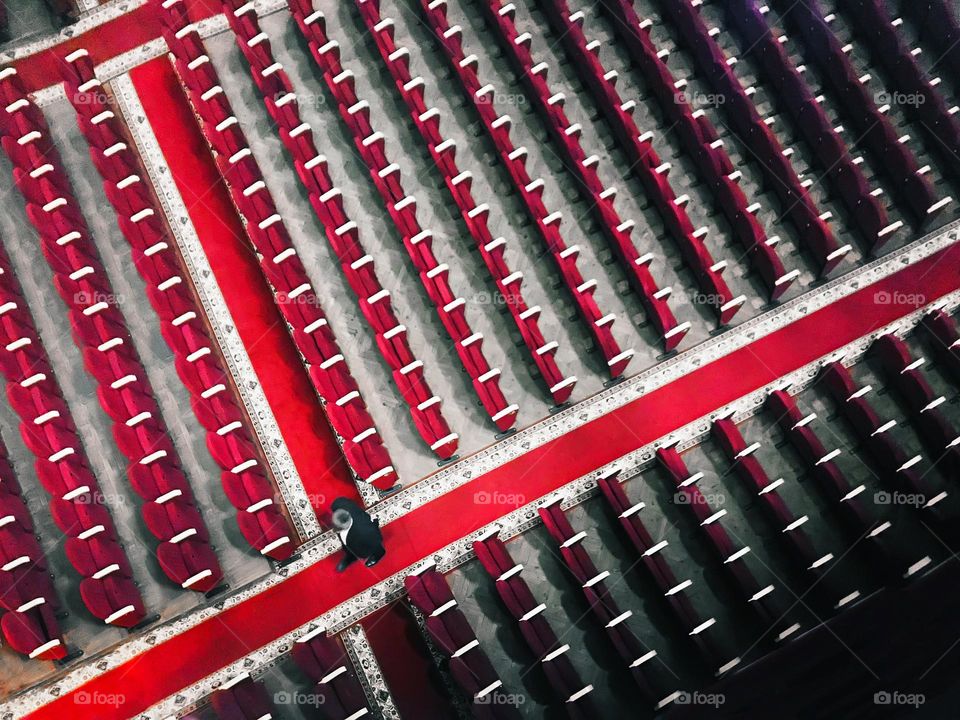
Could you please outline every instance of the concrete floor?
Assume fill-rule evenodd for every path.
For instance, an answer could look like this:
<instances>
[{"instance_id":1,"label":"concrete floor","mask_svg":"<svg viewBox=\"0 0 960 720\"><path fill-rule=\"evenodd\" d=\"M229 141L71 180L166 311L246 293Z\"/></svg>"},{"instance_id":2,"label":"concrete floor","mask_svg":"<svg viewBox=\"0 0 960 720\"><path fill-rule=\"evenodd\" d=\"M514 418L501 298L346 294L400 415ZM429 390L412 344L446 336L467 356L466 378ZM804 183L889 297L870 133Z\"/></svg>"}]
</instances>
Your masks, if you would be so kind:
<instances>
[{"instance_id":1,"label":"concrete floor","mask_svg":"<svg viewBox=\"0 0 960 720\"><path fill-rule=\"evenodd\" d=\"M451 286L468 301L468 319L483 335L488 360L502 369L502 390L520 409L518 428L538 421L551 411L549 398L441 181L351 3L315 0L326 14L328 33L340 42L344 66L354 72L360 96L370 103L373 122L386 137L390 158L401 166L405 190L417 199L421 224L434 232L437 259L449 265ZM318 145L387 287L453 430L461 435L460 457L495 443L495 430L483 412L323 84L290 16L284 9L261 21L295 88ZM351 368L405 484L415 482L437 469L437 460L419 438L251 80L247 66L228 31L208 40L208 49ZM490 205L490 231L507 239L509 264L523 273L527 303L542 306L541 326L548 340L558 340L560 369L579 378L574 403L601 390L606 379L602 361L519 202L495 152L413 0L383 0L382 13L394 19L397 42L410 48L412 72L425 78L429 102L441 111L443 134L457 141L459 168L472 172L474 193ZM185 393L113 217L69 106L64 101L44 109L177 447L197 495L232 589L269 570L240 539L195 418L188 411ZM166 620L192 608L198 599L171 588L156 566L104 414L70 335L66 314L15 190L0 196L0 234L13 261L98 477L114 499L113 512L150 610ZM598 304L616 315L615 334L623 346L637 350L630 374L655 366L662 358L658 340L576 186L471 0L451 0L449 17L462 26L465 49L477 55L482 78L498 87L498 110L512 115L514 142L528 148L531 173L544 177L546 206L563 212L566 243L580 245L582 274L598 280ZM638 224L634 236L640 251L655 253L654 273L662 286L673 286L673 312L693 325L682 350L709 338L715 323L675 246L629 171L628 163L533 0L517 3L517 26L532 33L534 56L550 63L552 88L566 94L568 115L583 126L584 149L599 156L602 180L619 188L618 211ZM637 100L637 125L656 131L655 149L675 167L670 175L677 193L689 193L691 219L709 228L708 243L716 258L731 261L727 276L733 290L749 297L737 323L763 312L767 300L692 166L616 40L611 20L589 7L587 34L603 42L599 55L608 69L618 70L622 97ZM8 404L0 402L0 430L34 513L69 616L64 622L68 642L92 656L127 637L86 618L55 527L44 511L46 500ZM630 483L629 492L663 514L662 533L674 537L675 561L704 591L700 601L727 624L734 645L745 636L724 584L709 567L709 557L665 497L666 481L654 471ZM784 264L803 273L786 300L808 290L815 281L812 262L800 253L795 230L784 221L749 152L727 133L722 107L706 107L740 170L748 197L763 204L760 217L769 235L779 234ZM708 443L689 451L689 462L707 473L702 486L729 497L730 526L755 548L762 564L778 569L785 561L717 449ZM752 60L745 56L736 67L743 84L755 86L762 115L772 115L783 146L795 146L798 172L820 178L788 119L777 113L776 93L758 77ZM625 570L630 561L601 504L594 500L573 512L577 521L597 530L595 551L613 569ZM792 506L818 520L817 542L833 548L843 544L818 493L799 479L784 492ZM670 24L658 20L651 32L657 46L671 50L670 66L677 78L686 77L692 92L709 93ZM943 176L935 151L898 107L890 113L901 134L910 133L920 165L929 163L940 194L959 197L957 184ZM0 649L1 691L9 692L55 674L55 668L26 662ZM597 669L610 665L578 620L577 643L584 648L583 669L611 699L618 694L620 681ZM865 259L859 237L847 227L845 211L818 182L813 190L820 209L833 211L838 240L855 248L841 274ZM541 530L511 542L556 585L563 579ZM457 593L496 618L495 599L475 564L462 568ZM520 667L523 649L496 622L483 621L484 645L498 646L505 667ZM905 542L936 558L942 550L911 514L895 512ZM797 466L788 449L767 441L760 457L786 475L797 476ZM650 606L650 625L638 629L673 653L664 615ZM717 40L733 55L740 47L714 3L702 12L724 30ZM852 482L870 482L872 473L851 453L841 461ZM774 440L770 419L760 416L744 425L745 436ZM578 606L556 587L543 585L556 600L557 622ZM847 576L852 586L868 592L871 581L856 558ZM803 393L800 400L827 417L829 402L816 390ZM697 677L697 662L679 649L670 661ZM624 584L624 606L641 601L642 581ZM841 422L826 424L838 444L855 445ZM660 19L658 0L638 0L639 15ZM857 46L852 54L858 69L871 70L869 57ZM897 436L907 447L920 447L914 432L904 427ZM799 37L786 45L796 63L803 62ZM828 92L824 106L839 123L843 115ZM948 79L940 88L952 102L959 87ZM916 236L907 230L887 247L893 250ZM45 28L38 20L18 20L26 32ZM850 33L841 16L833 28L844 41ZM38 18L39 0L24 0L21 6ZM821 78L809 67L806 78L817 92ZM530 685L531 697L544 698L542 686ZM868 380L872 369L866 364L856 368ZM939 221L955 218L958 202ZM0 162L0 177L10 177L6 162ZM868 178L878 169L867 156ZM943 393L956 390L939 377ZM875 73L878 91L886 79Z\"/></svg>"},{"instance_id":2,"label":"concrete floor","mask_svg":"<svg viewBox=\"0 0 960 720\"><path fill-rule=\"evenodd\" d=\"M206 448L205 433L190 408L189 394L177 375L172 354L161 335L159 321L145 297L145 286L132 262L130 250L119 229L77 125L73 108L64 100L44 109L48 122L107 272L108 276L157 399L168 430L206 522L229 587L237 588L269 572L270 564L248 546L236 527L236 512L222 491L219 469ZM39 240L26 217L23 199L12 185L0 200L0 235L21 284L51 363L81 436L90 464L100 483L150 616L163 620L174 618L196 607L204 598L174 586L161 570L154 554L155 541L140 518L140 504L125 475L126 458L120 454L112 434L112 421L98 403L95 380L85 370L80 350L74 342L66 308L53 286L53 274L41 251ZM105 626L90 616L80 597L77 577L63 552L64 539L47 511L48 495L36 479L32 456L20 437L17 417L6 401L0 405L0 435L6 443L40 535L68 616L62 622L67 645L92 655L126 639L127 631ZM27 662L10 650L0 651L0 672L6 692L34 683L56 671L50 664ZM11 169L5 157L0 162L0 176L10 178Z\"/></svg>"}]
</instances>

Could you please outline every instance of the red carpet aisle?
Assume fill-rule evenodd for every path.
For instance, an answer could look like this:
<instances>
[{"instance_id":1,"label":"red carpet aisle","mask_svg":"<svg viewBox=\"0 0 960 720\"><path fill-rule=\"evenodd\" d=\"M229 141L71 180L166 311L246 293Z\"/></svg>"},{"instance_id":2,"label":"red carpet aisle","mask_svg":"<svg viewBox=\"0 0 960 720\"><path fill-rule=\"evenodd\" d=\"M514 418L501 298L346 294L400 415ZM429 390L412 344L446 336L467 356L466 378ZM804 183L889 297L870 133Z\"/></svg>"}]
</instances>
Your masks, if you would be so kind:
<instances>
[{"instance_id":1,"label":"red carpet aisle","mask_svg":"<svg viewBox=\"0 0 960 720\"><path fill-rule=\"evenodd\" d=\"M70 39L65 40L49 50L44 50L12 63L28 91L32 92L61 82L58 66L59 60L74 50L81 48L88 50L94 62L98 64L138 47L160 36L160 26L155 7L148 3L135 10ZM185 0L192 17L197 21L221 13L220 3L215 0Z\"/></svg>"},{"instance_id":2,"label":"red carpet aisle","mask_svg":"<svg viewBox=\"0 0 960 720\"><path fill-rule=\"evenodd\" d=\"M127 703L116 709L74 704L75 692L58 699L28 716L33 720L118 720L136 715L157 702L307 622L368 587L515 509L511 494L522 493L527 503L574 479L668 433L912 311L912 305L875 303L877 293L923 296L929 303L960 286L960 244L955 244L930 257L786 327L528 453L415 510L385 527L385 539L390 551L374 569L358 567L337 578L334 573L335 555L81 686L84 693L123 693ZM473 499L479 492L486 492L495 502L479 505Z\"/></svg>"},{"instance_id":3,"label":"red carpet aisle","mask_svg":"<svg viewBox=\"0 0 960 720\"><path fill-rule=\"evenodd\" d=\"M263 279L242 227L173 70L166 58L159 58L133 70L131 76L211 265L249 356L314 507L323 511L336 496L357 497L356 489L301 362Z\"/></svg>"},{"instance_id":4,"label":"red carpet aisle","mask_svg":"<svg viewBox=\"0 0 960 720\"><path fill-rule=\"evenodd\" d=\"M363 619L362 624L401 718L429 718L433 720L453 720L456 716L451 707L422 635L411 612L406 606L395 602Z\"/></svg>"}]
</instances>

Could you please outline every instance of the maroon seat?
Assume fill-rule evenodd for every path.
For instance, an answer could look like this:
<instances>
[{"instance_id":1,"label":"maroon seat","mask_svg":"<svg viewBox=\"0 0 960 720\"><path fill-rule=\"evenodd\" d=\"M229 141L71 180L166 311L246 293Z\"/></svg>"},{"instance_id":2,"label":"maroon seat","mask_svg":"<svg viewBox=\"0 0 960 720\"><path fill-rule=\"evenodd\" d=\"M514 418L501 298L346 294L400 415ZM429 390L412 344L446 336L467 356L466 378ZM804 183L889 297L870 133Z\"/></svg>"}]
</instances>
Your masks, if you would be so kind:
<instances>
[{"instance_id":1,"label":"maroon seat","mask_svg":"<svg viewBox=\"0 0 960 720\"><path fill-rule=\"evenodd\" d=\"M241 675L225 683L210 696L211 704L220 720L256 720L277 713L263 684L254 681L247 675Z\"/></svg>"},{"instance_id":2,"label":"maroon seat","mask_svg":"<svg viewBox=\"0 0 960 720\"><path fill-rule=\"evenodd\" d=\"M87 578L80 582L81 595L86 605L94 615L108 624L129 628L135 626L145 618L145 609L133 581L114 573L101 580Z\"/></svg>"}]
</instances>

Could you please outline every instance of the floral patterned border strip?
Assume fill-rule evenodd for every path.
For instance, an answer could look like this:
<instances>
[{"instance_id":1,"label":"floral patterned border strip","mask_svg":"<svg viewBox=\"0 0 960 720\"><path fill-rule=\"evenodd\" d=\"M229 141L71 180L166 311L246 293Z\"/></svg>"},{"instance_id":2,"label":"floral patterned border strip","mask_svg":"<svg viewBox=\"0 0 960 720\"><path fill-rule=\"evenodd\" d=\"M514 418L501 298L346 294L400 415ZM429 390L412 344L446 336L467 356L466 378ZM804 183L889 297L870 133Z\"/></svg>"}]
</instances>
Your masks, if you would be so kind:
<instances>
[{"instance_id":1,"label":"floral patterned border strip","mask_svg":"<svg viewBox=\"0 0 960 720\"><path fill-rule=\"evenodd\" d=\"M118 0L97 6L97 0L78 0L81 10L81 15L78 21L64 28L59 32L33 39L11 48L0 51L0 64L12 63L53 48L62 43L95 29L147 4L148 0ZM258 16L268 15L287 6L285 0L256 0L256 9ZM203 24L212 22L220 28L212 31L212 35L226 28L226 19L221 13L210 17L199 24L203 36ZM161 40L161 50L155 54L145 58L145 60L163 53L166 49ZM141 47L153 46L154 41Z\"/></svg>"},{"instance_id":2,"label":"floral patterned border strip","mask_svg":"<svg viewBox=\"0 0 960 720\"><path fill-rule=\"evenodd\" d=\"M921 260L957 241L959 221L896 251L686 351L644 373L623 382L451 466L387 498L373 509L383 524L395 520L419 506L520 455L530 447L548 441L621 406L837 300ZM11 718L21 716L130 659L154 645L167 640L278 583L338 550L340 544L332 532L327 532L302 547L300 558L212 605L201 607L131 640L101 657L96 667L89 662L45 684L28 689L0 706L0 712L12 710ZM255 666L267 665L281 653L277 650L311 628L308 624L157 705L163 712L149 712L137 717L148 720L175 714L245 668L244 660L253 659ZM334 633L403 595L403 579L415 566L411 566L326 613L320 620ZM596 491L596 480L603 468L571 482L563 488L500 519L504 536L513 536L539 523L537 508L554 497L565 497L567 506L583 501ZM709 430L711 419L725 410L719 410L606 466L622 468L626 478L653 460L656 447L677 442L682 449L697 443ZM828 356L846 355L848 363L861 355L876 336L889 331L906 332L930 306L944 304L950 309L960 304L960 290L916 311ZM770 390L789 382L798 388L811 382L823 358L731 404L738 420L755 413ZM441 550L433 557L443 571L470 558L470 544L478 532Z\"/></svg>"},{"instance_id":3,"label":"floral patterned border strip","mask_svg":"<svg viewBox=\"0 0 960 720\"><path fill-rule=\"evenodd\" d=\"M384 524L472 479L522 455L532 448L556 438L629 403L697 369L731 353L834 302L925 258L958 241L960 220L897 251L872 262L687 350L639 374L584 400L425 478L390 496L375 506L373 512Z\"/></svg>"},{"instance_id":4,"label":"floral patterned border strip","mask_svg":"<svg viewBox=\"0 0 960 720\"><path fill-rule=\"evenodd\" d=\"M359 625L354 625L341 633L341 638L357 672L357 676L363 686L370 706L375 709L376 716L381 720L401 720L400 716L385 680L378 662L370 645L363 627Z\"/></svg>"},{"instance_id":5,"label":"floral patterned border strip","mask_svg":"<svg viewBox=\"0 0 960 720\"><path fill-rule=\"evenodd\" d=\"M158 720L187 712L223 683L238 674L270 666L287 652L297 637L322 625L330 632L339 632L353 625L365 616L402 597L404 577L431 563L444 573L473 558L472 541L495 528L504 540L513 537L539 524L538 508L559 498L564 507L572 507L597 493L597 477L616 468L628 479L653 462L656 448L677 443L682 449L696 444L708 434L713 419L731 412L738 422L756 413L770 391L789 385L795 393L812 382L824 362L842 358L847 365L856 362L878 335L890 332L907 333L932 306L944 306L949 312L960 305L960 294L958 290L803 367L667 435L577 479L533 501L404 569L322 615L161 702L137 717L141 720ZM4 709L11 712L9 717L20 717L58 696L75 689L97 675L130 659L147 647L161 642L195 624L258 593L336 551L338 543L332 533L326 533L293 564L210 607L198 611L192 622L182 618L156 630L146 638L139 638L109 654L95 668L89 665L79 668L54 684L31 689L5 704Z\"/></svg>"},{"instance_id":6,"label":"floral patterned border strip","mask_svg":"<svg viewBox=\"0 0 960 720\"><path fill-rule=\"evenodd\" d=\"M10 63L52 48L77 36L85 33L122 16L146 4L148 0L116 0L116 1L99 6L84 12L78 21L66 27L59 32L40 37L0 52L0 64Z\"/></svg>"},{"instance_id":7,"label":"floral patterned border strip","mask_svg":"<svg viewBox=\"0 0 960 720\"><path fill-rule=\"evenodd\" d=\"M322 529L263 390L253 368L183 201L170 174L157 141L129 75L122 75L111 82L119 110L136 144L139 154L157 194L178 247L242 399L279 488L288 511L301 538L308 539L321 533Z\"/></svg>"}]
</instances>

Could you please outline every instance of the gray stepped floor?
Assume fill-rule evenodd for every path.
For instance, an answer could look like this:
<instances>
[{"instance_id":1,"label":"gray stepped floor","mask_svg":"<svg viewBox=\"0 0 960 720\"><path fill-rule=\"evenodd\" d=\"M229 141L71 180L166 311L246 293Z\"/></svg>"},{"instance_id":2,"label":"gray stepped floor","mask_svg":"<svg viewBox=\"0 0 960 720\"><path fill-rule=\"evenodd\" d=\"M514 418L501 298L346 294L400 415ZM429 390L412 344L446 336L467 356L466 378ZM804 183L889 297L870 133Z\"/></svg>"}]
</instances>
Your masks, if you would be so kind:
<instances>
[{"instance_id":1,"label":"gray stepped floor","mask_svg":"<svg viewBox=\"0 0 960 720\"><path fill-rule=\"evenodd\" d=\"M761 582L786 587L795 604L796 619L808 630L834 614L833 604L855 590L864 599L882 587L882 582L860 546L841 527L837 514L805 472L768 411L764 411L738 425L747 442L762 442L757 455L770 477L786 479L779 492L795 515L808 514L807 532L819 550L835 554L835 567L812 589L783 551L779 530L770 527L753 497L729 471L730 464L713 440L707 440L682 454L690 470L706 474L697 484L714 507L728 510L722 522L735 541L751 547L751 567ZM632 501L646 502L641 517L655 541L667 539L666 556L679 579L692 579L692 599L707 617L716 616L724 649L747 665L772 649L772 643L720 572L694 521L675 502L670 482L663 471L653 468L627 481L624 487ZM539 526L506 543L513 559L524 566L523 575L539 602L547 603L547 616L585 682L593 684L597 707L639 718L636 692L544 527ZM677 676L677 688L691 691L709 686L713 677L684 637L626 542L605 499L597 496L567 511L574 529L589 532L584 544L601 571L609 570L608 588L622 609L633 609L632 628ZM521 693L527 700L519 707L525 718L555 718L549 687L482 565L474 559L447 575L455 596L504 682L506 693ZM882 487L842 419L833 416L833 401L816 382L796 396L803 412L817 412L816 431L827 446L845 450L838 462L851 484L865 483L881 520L891 520L898 532L896 543L918 558L928 554L935 564L951 557L951 550L914 508L885 504ZM880 416L902 418L895 438L909 452L921 450L915 430L904 420L904 407L886 390L869 357L852 368L858 382L874 384L873 403ZM936 391L948 397L948 414L960 425L960 392L931 360L922 341L912 334L907 340L916 357L928 356L926 375ZM938 465L928 478L952 491L957 479L944 478Z\"/></svg>"},{"instance_id":2,"label":"gray stepped floor","mask_svg":"<svg viewBox=\"0 0 960 720\"><path fill-rule=\"evenodd\" d=\"M77 124L73 108L64 100L43 109L96 245L138 352L206 524L225 575L224 582L234 589L268 573L270 566L242 537L236 523L236 512L222 491L219 468L206 448L205 433L190 408L189 393L177 375L172 354L160 332L160 322L146 298L145 286L133 263L130 249L121 233L109 205ZM27 219L22 197L12 189L0 201L0 234L69 407L80 432L88 458L99 481L150 615L166 621L185 613L204 601L204 596L177 588L160 569L153 550L156 541L141 520L139 499L125 476L126 460L121 454L112 435L112 422L98 402L95 381L84 368L81 352L73 340L67 310L53 286L53 275L41 252L39 240ZM79 596L79 578L68 562L63 549L65 540L47 510L50 497L34 475L33 456L20 437L18 418L7 401L0 404L0 435L8 448L68 615L61 623L68 646L92 656L126 639L127 631L105 626L90 615ZM0 651L0 673L6 678L0 686L7 693L36 682L58 671L52 664L27 661L8 648ZM0 177L11 178L11 168L5 157L0 161Z\"/></svg>"},{"instance_id":3,"label":"gray stepped floor","mask_svg":"<svg viewBox=\"0 0 960 720\"><path fill-rule=\"evenodd\" d=\"M0 43L0 50L14 47L57 31L60 27L60 21L52 16L44 0L16 0L5 3L7 12L8 40Z\"/></svg>"},{"instance_id":4,"label":"gray stepped floor","mask_svg":"<svg viewBox=\"0 0 960 720\"><path fill-rule=\"evenodd\" d=\"M437 256L451 267L451 285L468 300L470 321L483 335L490 363L502 367L504 392L521 407L518 426L529 425L549 413L549 400L430 159L351 3L318 0L336 40L394 160L401 165L406 190L418 199L421 223L435 232ZM278 58L287 68L322 151L388 287L454 430L461 434L461 457L495 441L494 430L479 406L361 162L287 10L262 19ZM604 387L604 368L500 164L413 0L384 0L382 14L395 18L397 43L410 47L412 71L426 78L428 101L442 110L444 135L457 140L460 169L473 172L475 193L491 206L491 231L508 239L510 265L524 272L526 300L543 308L542 327L548 338L560 341L559 366L580 379L573 401L582 400ZM420 441L283 151L230 32L208 40L210 52L296 244L323 296L324 306L405 483L411 483L437 469L436 459ZM269 570L240 537L194 416L179 410L188 403L126 248L112 215L69 106L63 100L44 109L95 238L197 495L232 589ZM173 589L150 558L149 539L123 475L106 416L99 406L19 198L13 191L0 201L0 230L104 489L115 499L113 511L151 612L166 620L193 608L201 599ZM452 0L449 17L463 26L465 48L478 55L482 77L496 84L513 119L515 140L530 150L530 167L545 178L547 206L564 211L564 238L581 246L583 275L599 280L598 302L617 316L616 337L637 352L630 374L655 366L662 357L656 336L567 171L472 0ZM620 189L617 209L637 223L640 250L655 252L657 279L674 288L673 307L679 319L694 325L683 349L705 340L715 328L712 314L697 300L698 288L629 170L624 156L534 0L525 0L518 7L517 24L533 34L535 56L551 63L551 86L567 95L570 116L584 126L584 147L600 156L601 178ZM658 108L616 39L610 19L595 8L587 8L589 37L602 40L601 60L620 73L622 95L638 100L637 124L657 132L656 149L675 166L670 180L691 198L691 217L710 228L709 244L717 259L730 259L729 282L749 299L737 322L756 316L767 306L761 286L740 260L741 253ZM90 619L81 603L57 533L10 407L1 403L0 429L34 514L69 615L64 621L68 644L92 655L122 641L127 635ZM702 466L710 489L734 500L727 508L762 560L799 593L802 588L776 544L717 449L708 442L688 452L689 464ZM811 262L797 251L798 239L764 185L749 152L725 131L722 107L705 107L744 176L743 187L764 207L759 215L769 235L780 235L784 264L803 273L788 299L816 285ZM729 591L709 568L709 556L667 498L666 480L653 471L630 483L630 493L661 498L652 504L686 530L673 544L712 603L726 611ZM638 13L658 20L651 32L659 47L672 50L669 67L696 92L709 94L672 26L661 19L659 0L638 0ZM738 77L757 88L762 113L776 116L775 130L785 146L795 146L797 169L819 178L788 119L777 113L776 93L762 81L748 55L737 66ZM900 107L890 113L900 133L909 135L920 165L929 164L940 196L957 195L956 179L946 179L936 151ZM832 548L844 540L816 489L799 476L789 487L789 500L824 526L817 540ZM938 560L945 550L908 508L885 508L905 542ZM762 454L771 469L798 470L788 446L777 447L771 420L761 415L743 426L748 437L766 440ZM56 667L25 662L5 648L0 653L6 693L53 675ZM833 211L839 241L853 244L852 260L866 261L859 238L846 225L844 211L820 182L813 190L820 209ZM702 11L723 29L718 40L729 53L739 54L739 43L714 2ZM865 563L855 551L850 558L849 587L871 591ZM871 472L851 450L842 460L851 479L876 484ZM830 401L814 387L799 396L825 418L832 414ZM822 423L823 432L852 449L856 442L840 420ZM867 49L855 43L853 62L863 72L873 71ZM895 435L907 448L921 448L915 431L903 426ZM595 500L580 511L599 528L604 509ZM904 413L892 396L878 395L876 402L893 415ZM802 62L804 46L798 37L787 44L794 62ZM846 42L851 32L841 12L833 30ZM824 106L839 123L843 115L828 91ZM681 652L677 663L695 675L703 670ZM23 2L28 33L39 2ZM939 88L951 102L960 91L948 78ZM874 383L869 362L856 367L857 377ZM930 372L943 392L953 388L933 365ZM669 628L669 618L651 607L656 627ZM937 224L956 218L960 203L954 203ZM887 249L899 247L915 235L906 230ZM874 73L877 91L887 90L884 73ZM806 77L816 91L821 80L811 67ZM608 528L600 535L616 546L617 534ZM866 157L869 178L879 169ZM0 176L9 177L9 165L1 161ZM871 182L886 189L882 175Z\"/></svg>"},{"instance_id":5,"label":"gray stepped floor","mask_svg":"<svg viewBox=\"0 0 960 720\"><path fill-rule=\"evenodd\" d=\"M834 569L813 589L793 565L753 497L729 471L730 462L709 438L682 454L691 471L705 473L698 485L712 506L725 509L724 526L736 542L750 546L749 564L760 583L785 588L795 605L790 615L808 631L834 615L836 601L856 590L866 599L883 586L858 540L841 529L835 510L803 470L803 465L783 437L771 412L765 410L738 425L746 440L763 443L757 455L770 477L782 477L787 481L778 491L796 515L809 514L808 532L819 549L835 553ZM679 580L692 580L691 600L703 617L716 617L717 641L730 658L740 657L743 669L776 648L766 629L758 624L721 570L687 510L677 503L669 477L654 466L624 484L631 501L643 501L642 519L654 540L669 542L662 552ZM610 646L545 528L539 525L506 543L538 601L546 605L545 613L585 684L593 684L596 707L620 717L647 717L653 714L639 703L638 691ZM645 573L604 498L596 496L566 512L575 530L589 532L583 544L601 571L610 571L609 591L621 609L634 611L628 623L644 644L658 651L659 659L673 672L677 689L705 691L714 681L713 669L703 662L659 597L659 590ZM521 717L552 720L562 709L480 562L472 560L446 576L462 610L505 684L504 697L517 698ZM879 519L893 521L898 543L917 557L928 555L938 564L952 554L912 508L883 504L881 486L843 420L836 417L829 394L815 382L795 396L801 411L818 413L815 428L827 447L845 450L836 462L852 485L866 483ZM285 718L301 720L311 717L310 686L288 655L254 673ZM960 423L960 392L927 353L925 341L913 334L906 339L915 357L926 356L925 375L935 390L949 398L949 415ZM858 382L875 386L871 399L881 418L903 416L903 405L883 385L870 356L852 367ZM465 705L446 671L446 662L437 659L431 692L446 695L452 717ZM911 451L918 449L916 433L904 423L896 439ZM188 715L195 720L212 720L215 716L209 704ZM411 632L417 632L415 619L410 619ZM855 602L846 612L858 612Z\"/></svg>"},{"instance_id":6,"label":"gray stepped floor","mask_svg":"<svg viewBox=\"0 0 960 720\"><path fill-rule=\"evenodd\" d=\"M931 169L929 177L941 191L941 196L953 194L956 199L957 178L951 178L943 169L940 155L942 147L931 141L917 124L911 121L904 105L896 103L887 103L892 107L887 114L893 121L900 134L910 136L909 144L921 166L929 165ZM889 84L889 76L884 72L879 70L873 65L870 50L855 34L850 25L850 19L842 10L842 5L829 0L820 4L826 13L834 12L836 18L831 24L831 28L841 43L854 45L850 57L856 70L872 75L868 85L874 90L875 97L892 97L894 88ZM938 90L943 93L949 105L953 104L948 89L942 83ZM921 55L921 65L927 60Z\"/></svg>"},{"instance_id":7,"label":"gray stepped floor","mask_svg":"<svg viewBox=\"0 0 960 720\"><path fill-rule=\"evenodd\" d=\"M482 412L408 258L292 19L283 9L260 21L299 95L302 114L314 130L319 149L327 156L333 180L341 186L349 215L361 226L361 240L377 262L382 283L391 291L398 317L408 328L414 353L424 361L429 384L444 401L444 412L453 430L461 435L460 457L494 442L494 430ZM546 416L550 404L503 309L496 304L493 286L388 76L351 3L316 2L326 15L328 36L340 42L344 67L354 72L360 97L370 103L373 126L386 135L391 160L401 165L405 190L417 198L421 224L435 233L437 257L451 267L451 286L469 301L469 322L486 337L484 347L492 364L503 367L502 387L509 400L520 405L519 428ZM433 472L438 462L418 436L300 186L230 32L208 39L207 47L297 247L322 294L323 305L405 485ZM472 108L467 107L457 82L414 2L395 0L383 3L382 15L394 19L397 44L411 48L411 72L425 78L428 102L441 110L443 134L458 141L458 164L473 173L475 194L491 205L492 232L508 238L510 265L524 272L527 302L544 307L543 328L546 336L560 341L560 367L581 379L572 400L580 400L600 390L605 380L601 361L530 225ZM563 211L566 242L580 244L583 274L598 279L597 302L617 316L616 335L623 345L637 350L630 374L655 365L661 353L656 337L577 189L576 180L561 163L541 123L482 20L475 2L450 2L449 21L462 26L465 52L478 54L481 78L499 88L500 111L512 114L514 142L528 148L531 171L544 177L546 205ZM536 58L550 61L552 88L565 93L569 115L584 126L583 142L588 152L599 154L603 180L622 189L617 201L623 217L637 221L639 250L656 254L654 271L663 286L672 285L674 313L694 326L683 348L707 339L715 323L679 253L628 171L626 160L533 1L518 9L518 27L532 31ZM767 306L763 291L742 260L742 253L663 119L655 103L644 101L643 81L615 42L605 42L601 59L620 72L623 97L639 99L638 124L658 131L657 151L676 166L671 176L678 192L690 193L692 218L710 228L709 242L716 258L731 260L728 281L749 299L737 322L759 314ZM742 165L749 197L760 202L768 234L782 237L781 254L788 269L801 269L801 278L787 299L816 284L810 260L798 254L794 229L778 218L779 208L750 161ZM705 92L668 23L658 22L653 30L657 43L671 49L670 65L677 77L688 77L696 90ZM845 226L845 212L819 183L814 186L819 207L833 212L838 241L853 245L852 260L865 261L859 238ZM786 146L796 147L798 170L820 176L806 167L807 148L795 141L789 121L779 116L775 128ZM749 151L727 136L719 108L706 108L738 161L750 158ZM745 82L758 86L766 111L775 109L770 90L754 80L749 58L737 66ZM609 19L594 9L587 26L604 41L614 39ZM885 251L906 243L914 233L902 231ZM734 52L735 37L724 31L719 39ZM646 15L660 17L646 0L639 5ZM953 208L937 222L951 220ZM929 162L919 146L919 161ZM901 217L893 207L890 220Z\"/></svg>"}]
</instances>

